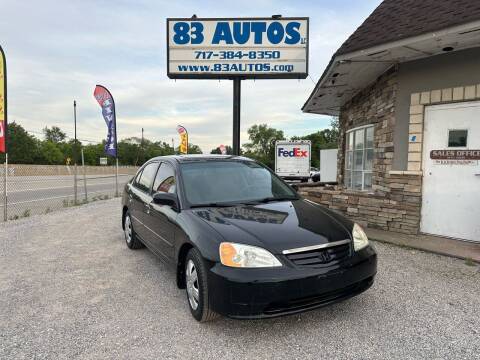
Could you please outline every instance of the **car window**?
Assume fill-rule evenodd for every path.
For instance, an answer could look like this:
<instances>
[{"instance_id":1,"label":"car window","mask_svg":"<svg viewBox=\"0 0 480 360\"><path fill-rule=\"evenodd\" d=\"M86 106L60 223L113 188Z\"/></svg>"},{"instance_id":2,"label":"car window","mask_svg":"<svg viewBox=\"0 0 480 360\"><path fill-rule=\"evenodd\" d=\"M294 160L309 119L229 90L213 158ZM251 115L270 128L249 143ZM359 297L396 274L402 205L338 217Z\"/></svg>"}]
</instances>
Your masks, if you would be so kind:
<instances>
[{"instance_id":1,"label":"car window","mask_svg":"<svg viewBox=\"0 0 480 360\"><path fill-rule=\"evenodd\" d=\"M139 181L143 170L142 168L139 172L138 170L138 172L134 178L132 182L133 186L137 187L138 188Z\"/></svg>"},{"instance_id":2,"label":"car window","mask_svg":"<svg viewBox=\"0 0 480 360\"><path fill-rule=\"evenodd\" d=\"M153 187L152 192L157 192L176 193L176 186L174 169L169 165L165 163L162 163L156 175Z\"/></svg>"},{"instance_id":3,"label":"car window","mask_svg":"<svg viewBox=\"0 0 480 360\"><path fill-rule=\"evenodd\" d=\"M149 191L154 179L156 171L158 167L158 162L152 162L154 163L150 163L145 166L138 181L137 188L145 192Z\"/></svg>"}]
</instances>

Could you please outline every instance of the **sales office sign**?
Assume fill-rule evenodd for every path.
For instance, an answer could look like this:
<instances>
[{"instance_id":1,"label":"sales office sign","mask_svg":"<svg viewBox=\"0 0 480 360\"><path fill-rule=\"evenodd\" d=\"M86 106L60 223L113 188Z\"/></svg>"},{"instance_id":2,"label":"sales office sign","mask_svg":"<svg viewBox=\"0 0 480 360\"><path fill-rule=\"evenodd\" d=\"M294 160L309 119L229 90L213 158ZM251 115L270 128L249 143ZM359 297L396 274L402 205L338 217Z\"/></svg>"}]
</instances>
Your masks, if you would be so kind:
<instances>
[{"instance_id":1,"label":"sales office sign","mask_svg":"<svg viewBox=\"0 0 480 360\"><path fill-rule=\"evenodd\" d=\"M247 78L306 78L308 74L308 34L309 18L283 18L241 18L237 19L209 18L167 19L167 62L169 78L232 78L236 77Z\"/></svg>"},{"instance_id":2,"label":"sales office sign","mask_svg":"<svg viewBox=\"0 0 480 360\"><path fill-rule=\"evenodd\" d=\"M435 165L478 165L478 161L480 160L480 150L432 150L430 153L430 157Z\"/></svg>"}]
</instances>

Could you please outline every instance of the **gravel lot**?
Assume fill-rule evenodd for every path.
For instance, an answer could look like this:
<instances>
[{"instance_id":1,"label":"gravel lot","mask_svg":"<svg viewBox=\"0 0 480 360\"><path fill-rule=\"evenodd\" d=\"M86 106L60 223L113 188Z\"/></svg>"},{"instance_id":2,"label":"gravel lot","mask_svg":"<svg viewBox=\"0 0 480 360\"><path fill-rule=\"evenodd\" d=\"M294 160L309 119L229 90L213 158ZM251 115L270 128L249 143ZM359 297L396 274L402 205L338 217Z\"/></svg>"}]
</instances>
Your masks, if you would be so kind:
<instances>
[{"instance_id":1,"label":"gravel lot","mask_svg":"<svg viewBox=\"0 0 480 360\"><path fill-rule=\"evenodd\" d=\"M125 246L120 226L120 204L118 198L8 223L0 228L0 359L34 358L131 359L150 358L165 359L182 358L218 359L222 358L281 359L334 359L471 359L480 357L480 272L478 266L469 266L459 260L376 243L379 254L379 272L374 286L364 294L336 305L299 315L261 321L242 321L223 319L207 324L199 324L189 314L184 291L176 288L174 274L147 250L131 251Z\"/></svg>"}]
</instances>

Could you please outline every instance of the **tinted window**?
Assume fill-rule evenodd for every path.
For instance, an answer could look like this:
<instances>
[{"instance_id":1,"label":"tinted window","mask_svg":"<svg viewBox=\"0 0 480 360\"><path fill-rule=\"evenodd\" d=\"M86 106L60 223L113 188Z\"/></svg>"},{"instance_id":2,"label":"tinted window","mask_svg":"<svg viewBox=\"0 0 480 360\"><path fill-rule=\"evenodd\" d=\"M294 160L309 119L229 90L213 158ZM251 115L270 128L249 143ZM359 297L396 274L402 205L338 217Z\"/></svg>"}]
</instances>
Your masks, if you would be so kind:
<instances>
[{"instance_id":1,"label":"tinted window","mask_svg":"<svg viewBox=\"0 0 480 360\"><path fill-rule=\"evenodd\" d=\"M132 182L135 187L138 187L139 182L143 169L139 171Z\"/></svg>"},{"instance_id":2,"label":"tinted window","mask_svg":"<svg viewBox=\"0 0 480 360\"><path fill-rule=\"evenodd\" d=\"M150 163L145 166L139 179L137 187L141 190L147 192L148 192L153 182L158 165L158 164L159 163L155 162L154 163Z\"/></svg>"},{"instance_id":3,"label":"tinted window","mask_svg":"<svg viewBox=\"0 0 480 360\"><path fill-rule=\"evenodd\" d=\"M176 189L175 176L173 168L169 165L165 163L162 163L156 175L153 187L153 192L158 192L175 193Z\"/></svg>"},{"instance_id":4,"label":"tinted window","mask_svg":"<svg viewBox=\"0 0 480 360\"><path fill-rule=\"evenodd\" d=\"M185 163L181 165L181 171L184 184L185 195L189 203L193 205L213 203L232 202L245 202L259 200L271 197L296 197L295 192L279 178L264 167L254 162L248 161L243 162L239 161L204 161L206 162Z\"/></svg>"},{"instance_id":5,"label":"tinted window","mask_svg":"<svg viewBox=\"0 0 480 360\"><path fill-rule=\"evenodd\" d=\"M466 147L467 145L467 141L468 131L466 130L449 130L448 147Z\"/></svg>"}]
</instances>

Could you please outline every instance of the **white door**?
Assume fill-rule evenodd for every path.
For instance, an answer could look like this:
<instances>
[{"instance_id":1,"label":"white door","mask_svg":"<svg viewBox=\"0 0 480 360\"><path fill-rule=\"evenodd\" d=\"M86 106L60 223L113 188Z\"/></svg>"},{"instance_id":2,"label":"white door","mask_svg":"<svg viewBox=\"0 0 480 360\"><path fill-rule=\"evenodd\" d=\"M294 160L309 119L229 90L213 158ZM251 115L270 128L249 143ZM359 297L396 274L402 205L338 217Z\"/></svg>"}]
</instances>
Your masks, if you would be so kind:
<instances>
[{"instance_id":1,"label":"white door","mask_svg":"<svg viewBox=\"0 0 480 360\"><path fill-rule=\"evenodd\" d=\"M426 233L480 242L480 160L458 160L462 150L480 150L480 102L466 102L462 103L431 106L425 107L423 159L423 190L421 220L421 231ZM448 150L434 153L433 157L450 157L450 160L431 159L431 150ZM469 152L466 158L476 157L476 152Z\"/></svg>"}]
</instances>

